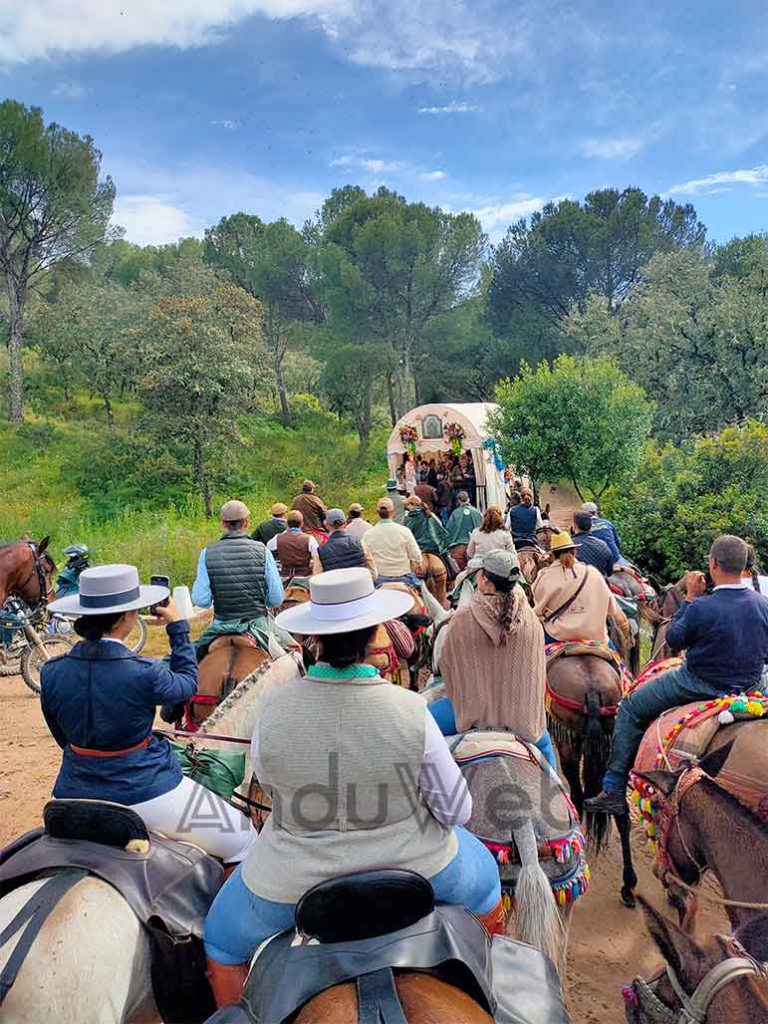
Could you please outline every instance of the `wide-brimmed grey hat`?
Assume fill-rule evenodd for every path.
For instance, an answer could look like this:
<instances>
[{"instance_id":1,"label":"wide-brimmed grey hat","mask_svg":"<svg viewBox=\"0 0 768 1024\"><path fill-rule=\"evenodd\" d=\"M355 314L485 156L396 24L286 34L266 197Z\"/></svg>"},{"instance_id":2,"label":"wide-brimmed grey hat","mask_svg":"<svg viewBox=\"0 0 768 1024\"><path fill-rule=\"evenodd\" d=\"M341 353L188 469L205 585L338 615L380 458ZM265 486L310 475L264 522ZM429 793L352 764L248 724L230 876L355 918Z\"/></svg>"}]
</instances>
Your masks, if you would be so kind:
<instances>
[{"instance_id":1,"label":"wide-brimmed grey hat","mask_svg":"<svg viewBox=\"0 0 768 1024\"><path fill-rule=\"evenodd\" d=\"M275 624L291 633L305 635L321 635L351 632L397 618L409 610L413 603L412 595L403 591L375 589L370 572L361 567L333 570L310 577L310 601L287 609L276 616Z\"/></svg>"},{"instance_id":2,"label":"wide-brimmed grey hat","mask_svg":"<svg viewBox=\"0 0 768 1024\"><path fill-rule=\"evenodd\" d=\"M109 614L147 607L158 603L170 595L169 588L155 585L140 585L137 567L125 564L94 566L83 571L79 578L80 592L51 602L48 607L51 611L72 616Z\"/></svg>"}]
</instances>

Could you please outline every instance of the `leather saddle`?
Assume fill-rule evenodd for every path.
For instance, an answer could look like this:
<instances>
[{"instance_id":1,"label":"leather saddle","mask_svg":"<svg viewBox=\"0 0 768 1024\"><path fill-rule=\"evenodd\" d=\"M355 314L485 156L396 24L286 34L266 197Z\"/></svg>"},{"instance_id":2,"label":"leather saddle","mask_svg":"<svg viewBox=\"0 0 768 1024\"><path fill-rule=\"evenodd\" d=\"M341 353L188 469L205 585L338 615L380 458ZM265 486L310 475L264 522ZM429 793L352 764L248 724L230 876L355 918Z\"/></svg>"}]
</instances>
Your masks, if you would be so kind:
<instances>
[{"instance_id":1,"label":"leather saddle","mask_svg":"<svg viewBox=\"0 0 768 1024\"><path fill-rule=\"evenodd\" d=\"M207 1024L288 1024L308 1001L328 988L349 982L356 983L359 1021L365 1023L407 1024L395 984L396 972L405 970L432 975L465 991L500 1024L569 1024L555 968L537 948L496 936L492 942L479 921L465 909L455 906L434 908L434 897L429 882L410 871L357 872L316 886L302 898L295 913L299 932L316 937L310 944L296 944L295 932L285 932L268 941L256 955L240 1003L217 1011Z\"/></svg>"}]
</instances>

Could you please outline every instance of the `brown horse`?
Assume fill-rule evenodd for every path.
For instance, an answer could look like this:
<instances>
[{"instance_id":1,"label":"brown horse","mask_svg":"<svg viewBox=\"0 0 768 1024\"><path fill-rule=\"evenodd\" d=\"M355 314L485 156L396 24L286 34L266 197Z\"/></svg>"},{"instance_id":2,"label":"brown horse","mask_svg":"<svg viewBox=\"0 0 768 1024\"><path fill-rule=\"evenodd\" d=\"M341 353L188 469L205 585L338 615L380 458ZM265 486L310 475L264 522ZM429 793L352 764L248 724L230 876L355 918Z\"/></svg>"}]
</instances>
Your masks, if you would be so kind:
<instances>
[{"instance_id":1,"label":"brown horse","mask_svg":"<svg viewBox=\"0 0 768 1024\"><path fill-rule=\"evenodd\" d=\"M641 900L649 931L667 964L648 981L636 978L632 986L624 991L628 1021L632 1024L656 1024L660 1021L698 1021L702 1024L768 1024L768 973L765 966L768 955L768 914L739 930L732 939L717 935L705 946L700 945L678 927ZM688 1008L698 1012L686 1014ZM681 992L687 1004L684 1008Z\"/></svg>"},{"instance_id":2,"label":"brown horse","mask_svg":"<svg viewBox=\"0 0 768 1024\"><path fill-rule=\"evenodd\" d=\"M438 1024L449 1021L453 1024L493 1024L493 1018L470 996L460 989L428 974L405 971L396 975L396 989L408 1024ZM296 1024L358 1024L359 1018L356 984L351 982L327 989L307 1003L296 1018Z\"/></svg>"},{"instance_id":3,"label":"brown horse","mask_svg":"<svg viewBox=\"0 0 768 1024\"><path fill-rule=\"evenodd\" d=\"M541 548L531 546L520 549L518 552L518 558L521 574L529 584L533 583L542 569L552 564L552 558L547 551Z\"/></svg>"},{"instance_id":4,"label":"brown horse","mask_svg":"<svg viewBox=\"0 0 768 1024\"><path fill-rule=\"evenodd\" d=\"M649 601L642 602L640 606L641 613L653 628L651 653L648 663L664 660L672 656L671 648L666 644L666 636L672 619L685 598L679 582L662 588L657 597Z\"/></svg>"},{"instance_id":5,"label":"brown horse","mask_svg":"<svg viewBox=\"0 0 768 1024\"><path fill-rule=\"evenodd\" d=\"M591 653L558 657L547 666L548 688L547 711L548 728L559 754L561 768L570 788L572 799L580 815L583 811L584 800L600 792L609 757L617 707L622 696L622 681L619 673L611 662ZM627 906L634 906L633 890L638 881L629 856L630 828L628 817L617 821L626 866L622 896ZM606 814L587 814L585 824L586 835L598 853L607 841L610 819Z\"/></svg>"},{"instance_id":6,"label":"brown horse","mask_svg":"<svg viewBox=\"0 0 768 1024\"><path fill-rule=\"evenodd\" d=\"M199 727L218 705L234 690L237 685L266 661L270 660L270 654L259 645L250 634L220 636L211 643L205 656L199 663L197 692L188 702L186 710L186 725L194 728Z\"/></svg>"},{"instance_id":7,"label":"brown horse","mask_svg":"<svg viewBox=\"0 0 768 1024\"><path fill-rule=\"evenodd\" d=\"M685 770L641 772L640 776L661 792L668 801L673 800L659 840L661 854L656 869L682 922L691 923L696 910L695 890L705 872L710 871L717 878L724 893L723 904L732 926L736 928L768 910L768 826L762 810L766 798L759 802L760 817L727 791L728 786L744 787L763 794L768 792L768 720L735 722L716 733L694 783L673 797Z\"/></svg>"},{"instance_id":8,"label":"brown horse","mask_svg":"<svg viewBox=\"0 0 768 1024\"><path fill-rule=\"evenodd\" d=\"M5 603L8 596L15 595L34 607L54 597L52 577L56 570L56 566L48 553L49 536L38 543L26 540L9 543L0 547L0 606Z\"/></svg>"}]
</instances>

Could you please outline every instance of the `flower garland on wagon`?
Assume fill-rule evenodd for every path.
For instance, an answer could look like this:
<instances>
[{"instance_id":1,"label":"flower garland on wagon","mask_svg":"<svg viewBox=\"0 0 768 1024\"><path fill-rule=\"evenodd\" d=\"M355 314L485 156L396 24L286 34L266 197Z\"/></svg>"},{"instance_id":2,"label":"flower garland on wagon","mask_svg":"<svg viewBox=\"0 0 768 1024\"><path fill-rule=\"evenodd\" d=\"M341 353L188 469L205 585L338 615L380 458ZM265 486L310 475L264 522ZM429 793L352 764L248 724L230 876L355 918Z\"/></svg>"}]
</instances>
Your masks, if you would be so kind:
<instances>
[{"instance_id":1,"label":"flower garland on wagon","mask_svg":"<svg viewBox=\"0 0 768 1024\"><path fill-rule=\"evenodd\" d=\"M445 426L444 433L446 439L454 455L458 456L462 454L465 437L465 432L463 427L457 422L450 422Z\"/></svg>"},{"instance_id":2,"label":"flower garland on wagon","mask_svg":"<svg viewBox=\"0 0 768 1024\"><path fill-rule=\"evenodd\" d=\"M409 452L413 458L415 457L417 449L418 433L417 428L410 425L404 425L400 430L400 438L403 445Z\"/></svg>"}]
</instances>

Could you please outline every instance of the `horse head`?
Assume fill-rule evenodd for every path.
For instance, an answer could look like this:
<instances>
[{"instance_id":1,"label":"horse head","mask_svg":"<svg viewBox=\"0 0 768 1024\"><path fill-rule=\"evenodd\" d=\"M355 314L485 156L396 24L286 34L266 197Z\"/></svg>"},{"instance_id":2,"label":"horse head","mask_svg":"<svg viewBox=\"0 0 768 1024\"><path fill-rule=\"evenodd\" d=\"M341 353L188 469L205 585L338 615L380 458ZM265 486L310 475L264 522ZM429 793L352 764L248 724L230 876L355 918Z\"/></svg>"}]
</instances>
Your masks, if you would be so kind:
<instances>
[{"instance_id":1,"label":"horse head","mask_svg":"<svg viewBox=\"0 0 768 1024\"><path fill-rule=\"evenodd\" d=\"M632 986L624 990L625 999L631 1009L631 1020L638 1024L648 1024L659 1019L659 1001L669 1010L668 1019L705 1021L709 1024L731 1024L735 1021L764 1021L768 1010L768 976L763 965L750 956L739 940L717 936L704 947L639 897L648 930L668 965L647 982L637 977Z\"/></svg>"}]
</instances>

